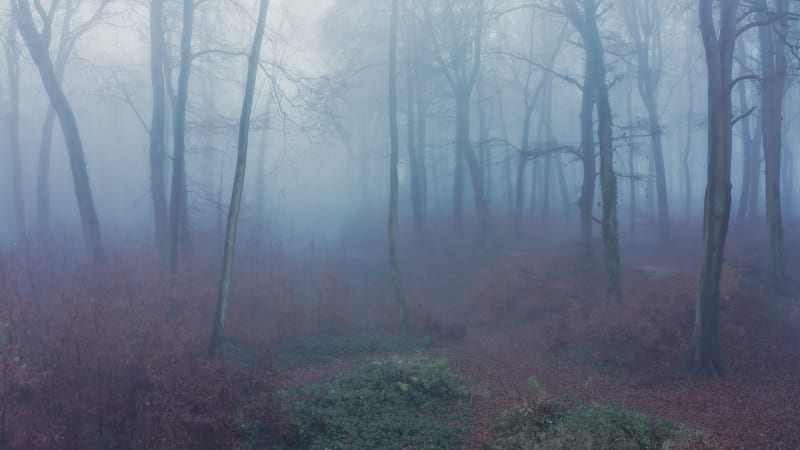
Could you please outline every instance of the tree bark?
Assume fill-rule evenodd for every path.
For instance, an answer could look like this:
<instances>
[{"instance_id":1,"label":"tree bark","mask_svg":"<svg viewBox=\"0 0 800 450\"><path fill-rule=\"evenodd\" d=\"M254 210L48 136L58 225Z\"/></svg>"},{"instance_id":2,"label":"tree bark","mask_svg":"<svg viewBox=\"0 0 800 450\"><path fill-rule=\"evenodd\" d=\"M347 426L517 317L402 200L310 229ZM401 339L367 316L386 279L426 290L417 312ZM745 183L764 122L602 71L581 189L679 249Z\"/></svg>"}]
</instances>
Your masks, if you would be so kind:
<instances>
[{"instance_id":1,"label":"tree bark","mask_svg":"<svg viewBox=\"0 0 800 450\"><path fill-rule=\"evenodd\" d=\"M694 329L690 357L692 371L698 375L716 375L721 368L719 343L720 331L720 287L725 245L728 229L731 204L732 103L731 94L733 52L735 47L737 6L735 2L719 1L719 32L715 27L713 0L699 0L700 27L706 58L708 79L708 154L707 183L704 208L703 251L696 302Z\"/></svg>"},{"instance_id":2,"label":"tree bark","mask_svg":"<svg viewBox=\"0 0 800 450\"><path fill-rule=\"evenodd\" d=\"M606 72L604 60L604 52L596 19L596 5L595 0L584 0L585 40L587 59L592 67L593 81L595 85L596 93L598 120L598 138L600 154L600 171L601 189L603 204L602 233L607 280L607 297L619 303L622 301L621 277L617 211L617 180L613 165L614 154L612 112L605 77Z\"/></svg>"},{"instance_id":3,"label":"tree bark","mask_svg":"<svg viewBox=\"0 0 800 450\"><path fill-rule=\"evenodd\" d=\"M740 120L741 124L741 141L743 156L741 193L737 211L736 223L741 226L746 222L748 215L750 192L753 187L751 178L754 154L753 141L750 124L750 117L745 117ZM747 102L746 87L743 82L738 85L739 108L740 114L744 114L748 109ZM757 184L754 189L759 190Z\"/></svg>"},{"instance_id":4,"label":"tree bark","mask_svg":"<svg viewBox=\"0 0 800 450\"><path fill-rule=\"evenodd\" d=\"M166 135L165 130L166 121L165 106L166 101L165 90L165 76L163 70L164 46L163 14L164 0L151 0L150 25L151 51L150 72L152 88L152 114L150 130L150 146L149 151L151 196L153 205L156 249L162 258L166 257L168 234L167 202L165 194L165 183L164 174L166 153L165 146Z\"/></svg>"},{"instance_id":5,"label":"tree bark","mask_svg":"<svg viewBox=\"0 0 800 450\"><path fill-rule=\"evenodd\" d=\"M191 49L194 13L194 5L193 0L183 0L183 17L180 50L180 68L173 117L173 134L174 144L173 149L171 189L169 213L169 246L168 253L169 271L174 283L177 274L178 256L178 251L181 227L181 223L186 221L185 213L181 212L185 209L186 196L185 163L185 125L192 60L192 53Z\"/></svg>"},{"instance_id":6,"label":"tree bark","mask_svg":"<svg viewBox=\"0 0 800 450\"><path fill-rule=\"evenodd\" d=\"M775 0L776 9L770 13L765 0L760 0L762 10L759 15L761 21L770 21L773 13L779 18L778 22L759 26L759 41L762 71L761 84L761 121L765 167L765 189L768 242L767 256L765 264L764 282L767 287L774 287L785 279L783 229L781 195L781 173L782 129L782 112L786 81L787 65L783 41L778 41L778 33L782 36L787 36L788 23L784 16L788 10L786 0ZM780 27L781 31L776 33L773 27Z\"/></svg>"},{"instance_id":7,"label":"tree bark","mask_svg":"<svg viewBox=\"0 0 800 450\"><path fill-rule=\"evenodd\" d=\"M26 217L22 181L22 175L20 151L19 121L20 103L20 55L18 46L16 26L12 23L8 28L5 49L9 86L8 137L8 142L11 159L12 185L17 242L21 245L26 242Z\"/></svg>"},{"instance_id":8,"label":"tree bark","mask_svg":"<svg viewBox=\"0 0 800 450\"><path fill-rule=\"evenodd\" d=\"M83 235L96 263L101 264L105 262L105 253L101 237L99 222L95 207L89 180L79 129L70 105L63 91L56 73L45 41L36 28L28 0L11 0L12 8L19 30L37 68L51 104L59 119L67 148L73 177L73 185L81 218Z\"/></svg>"},{"instance_id":9,"label":"tree bark","mask_svg":"<svg viewBox=\"0 0 800 450\"><path fill-rule=\"evenodd\" d=\"M224 245L222 270L211 343L209 349L209 356L213 358L222 343L234 261L238 223L238 218L241 206L247 160L250 125L254 99L255 86L259 64L269 2L268 0L260 0L259 13L251 51L248 58L248 66L244 97L239 127L236 167L230 205L227 220L227 228Z\"/></svg>"},{"instance_id":10,"label":"tree bark","mask_svg":"<svg viewBox=\"0 0 800 450\"><path fill-rule=\"evenodd\" d=\"M398 258L398 197L399 185L398 174L399 152L399 135L397 97L397 37L399 0L392 0L391 20L389 42L389 113L391 148L390 167L390 196L388 222L388 245L392 284L396 303L401 313L403 330L406 335L409 330L409 315L403 291Z\"/></svg>"}]
</instances>

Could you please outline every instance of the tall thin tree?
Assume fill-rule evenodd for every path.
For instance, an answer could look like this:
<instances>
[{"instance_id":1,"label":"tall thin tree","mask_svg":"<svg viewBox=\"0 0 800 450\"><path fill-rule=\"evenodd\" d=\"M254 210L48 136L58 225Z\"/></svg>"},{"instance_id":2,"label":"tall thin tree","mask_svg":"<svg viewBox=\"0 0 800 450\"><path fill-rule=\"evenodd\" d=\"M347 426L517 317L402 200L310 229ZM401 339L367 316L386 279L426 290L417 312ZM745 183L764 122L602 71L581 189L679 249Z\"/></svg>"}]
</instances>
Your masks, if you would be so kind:
<instances>
[{"instance_id":1,"label":"tall thin tree","mask_svg":"<svg viewBox=\"0 0 800 450\"><path fill-rule=\"evenodd\" d=\"M248 143L256 80L265 28L269 0L260 0L259 13L251 51L248 58L248 66L244 97L239 127L236 168L227 221L227 228L224 245L221 276L211 342L209 349L209 356L214 357L222 342L234 262L239 213L241 206L247 160Z\"/></svg>"}]
</instances>

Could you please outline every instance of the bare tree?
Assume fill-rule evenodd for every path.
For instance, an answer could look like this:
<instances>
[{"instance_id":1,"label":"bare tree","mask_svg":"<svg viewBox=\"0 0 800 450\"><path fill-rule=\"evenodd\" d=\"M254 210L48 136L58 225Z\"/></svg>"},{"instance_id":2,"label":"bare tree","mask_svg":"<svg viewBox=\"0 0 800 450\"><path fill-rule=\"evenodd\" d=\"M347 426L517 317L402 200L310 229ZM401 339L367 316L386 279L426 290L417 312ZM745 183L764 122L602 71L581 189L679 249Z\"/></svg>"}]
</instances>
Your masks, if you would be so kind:
<instances>
[{"instance_id":1,"label":"bare tree","mask_svg":"<svg viewBox=\"0 0 800 450\"><path fill-rule=\"evenodd\" d=\"M781 199L781 169L782 131L783 121L782 112L786 83L787 69L786 52L782 36L787 36L788 26L788 7L787 0L776 0L769 2L775 7L769 8L766 0L757 0L754 7L758 9L757 19L760 25L758 29L761 67L761 122L765 168L765 188L768 240L767 256L765 266L764 281L767 286L773 287L785 278L782 208Z\"/></svg>"},{"instance_id":2,"label":"bare tree","mask_svg":"<svg viewBox=\"0 0 800 450\"><path fill-rule=\"evenodd\" d=\"M222 342L234 261L238 223L238 218L241 206L247 160L248 143L256 82L269 2L268 0L260 0L259 13L251 51L248 58L248 66L244 97L239 127L236 168L227 221L227 228L224 245L221 278L214 321L212 338L209 350L209 356L214 357Z\"/></svg>"},{"instance_id":3,"label":"bare tree","mask_svg":"<svg viewBox=\"0 0 800 450\"><path fill-rule=\"evenodd\" d=\"M465 161L471 178L479 229L479 246L486 247L489 231L489 212L485 192L483 171L477 156L470 142L470 101L481 67L482 36L484 31L485 17L485 0L473 0L463 3L452 0L442 0L434 3L433 7L426 2L422 2L426 20L426 26L434 51L435 57L455 97L456 107L456 163L454 205L454 219L456 228L460 228L463 211L463 165ZM445 34L439 36L436 30L447 30ZM433 23L436 18L442 23Z\"/></svg>"},{"instance_id":4,"label":"bare tree","mask_svg":"<svg viewBox=\"0 0 800 450\"><path fill-rule=\"evenodd\" d=\"M173 140L174 138L172 169L172 179L169 212L169 223L168 260L170 273L174 281L177 271L179 242L182 219L185 220L181 213L187 200L186 196L185 149L186 151L185 134L186 114L192 62L192 37L194 13L194 0L183 0L182 17L183 17L180 50L180 68L174 105L173 120Z\"/></svg>"},{"instance_id":5,"label":"bare tree","mask_svg":"<svg viewBox=\"0 0 800 450\"><path fill-rule=\"evenodd\" d=\"M388 228L388 242L392 284L396 301L402 315L403 331L408 334L409 326L409 315L403 292L399 265L397 244L398 238L398 201L399 185L398 174L399 152L399 139L397 87L397 44L399 5L399 0L392 0L391 20L389 42L389 72L388 91L389 117L391 148L390 163L390 194Z\"/></svg>"},{"instance_id":6,"label":"bare tree","mask_svg":"<svg viewBox=\"0 0 800 450\"><path fill-rule=\"evenodd\" d=\"M69 156L73 177L73 184L79 209L84 237L96 262L101 263L105 261L105 256L98 217L96 212L88 175L80 133L71 107L65 95L49 54L48 46L51 38L51 25L56 3L56 1L48 12L39 3L35 1L36 10L44 26L42 30L38 31L28 0L10 0L13 13L21 35L38 70L52 107L56 112L60 121Z\"/></svg>"},{"instance_id":7,"label":"bare tree","mask_svg":"<svg viewBox=\"0 0 800 450\"><path fill-rule=\"evenodd\" d=\"M658 100L658 95L663 63L662 24L669 2L662 0L625 0L620 3L620 11L625 23L635 51L638 92L648 114L649 133L651 140L656 185L659 220L659 233L662 243L669 240L669 211L662 139L662 131Z\"/></svg>"},{"instance_id":8,"label":"bare tree","mask_svg":"<svg viewBox=\"0 0 800 450\"><path fill-rule=\"evenodd\" d=\"M17 242L21 244L26 240L26 225L25 206L23 193L20 151L19 121L20 105L20 55L17 37L17 29L13 21L8 26L4 47L6 58L8 78L9 102L8 118L7 122L8 130L8 143L11 159L12 181Z\"/></svg>"},{"instance_id":9,"label":"bare tree","mask_svg":"<svg viewBox=\"0 0 800 450\"><path fill-rule=\"evenodd\" d=\"M577 0L564 0L564 11L582 38L586 55L586 68L588 76L585 84L592 84L597 107L598 119L598 138L600 154L600 180L602 195L602 236L607 279L607 296L618 302L622 302L621 276L617 213L617 181L613 165L614 154L612 113L606 81L606 69L604 59L604 50L597 22L597 4L595 0L582 0L582 9L578 5ZM591 159L595 158L592 152Z\"/></svg>"},{"instance_id":10,"label":"bare tree","mask_svg":"<svg viewBox=\"0 0 800 450\"><path fill-rule=\"evenodd\" d=\"M735 42L741 30L737 30L738 2L729 0L699 0L698 5L701 32L706 58L708 82L708 153L707 184L705 196L703 236L703 253L696 302L695 319L690 361L694 374L716 375L721 367L719 346L720 324L720 284L725 244L728 230L731 202L732 100L731 91L733 87L732 70ZM718 14L713 10L716 3Z\"/></svg>"},{"instance_id":11,"label":"bare tree","mask_svg":"<svg viewBox=\"0 0 800 450\"><path fill-rule=\"evenodd\" d=\"M150 46L151 50L150 73L152 89L152 118L150 128L150 184L154 215L155 233L155 241L157 250L164 258L168 243L167 214L167 201L165 195L165 181L164 176L166 153L165 147L166 133L166 112L165 77L163 68L165 40L164 36L163 21L164 0L151 0L150 13Z\"/></svg>"}]
</instances>

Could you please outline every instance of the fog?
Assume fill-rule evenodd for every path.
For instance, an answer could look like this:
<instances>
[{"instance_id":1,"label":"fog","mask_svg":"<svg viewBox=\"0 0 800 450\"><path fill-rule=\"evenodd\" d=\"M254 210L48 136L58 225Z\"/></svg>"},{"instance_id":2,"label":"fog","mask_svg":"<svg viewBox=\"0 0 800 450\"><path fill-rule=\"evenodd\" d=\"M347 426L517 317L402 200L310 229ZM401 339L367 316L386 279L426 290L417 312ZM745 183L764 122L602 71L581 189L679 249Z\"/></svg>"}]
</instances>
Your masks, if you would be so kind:
<instances>
[{"instance_id":1,"label":"fog","mask_svg":"<svg viewBox=\"0 0 800 450\"><path fill-rule=\"evenodd\" d=\"M11 0L0 3L0 180L0 361L0 448L664 448L772 448L800 446L797 426L800 313L797 282L798 136L796 99L800 92L800 3L785 0ZM644 423L658 423L641 434L625 431Z\"/></svg>"}]
</instances>

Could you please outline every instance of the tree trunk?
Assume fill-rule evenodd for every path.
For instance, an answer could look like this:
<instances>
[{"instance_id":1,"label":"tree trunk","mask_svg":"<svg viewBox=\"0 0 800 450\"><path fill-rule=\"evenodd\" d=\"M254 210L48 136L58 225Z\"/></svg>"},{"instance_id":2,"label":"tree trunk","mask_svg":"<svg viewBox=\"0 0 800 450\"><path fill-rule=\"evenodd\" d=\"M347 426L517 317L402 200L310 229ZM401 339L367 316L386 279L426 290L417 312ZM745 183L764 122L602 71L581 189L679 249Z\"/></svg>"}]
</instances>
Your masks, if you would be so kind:
<instances>
[{"instance_id":1,"label":"tree trunk","mask_svg":"<svg viewBox=\"0 0 800 450\"><path fill-rule=\"evenodd\" d=\"M166 123L165 112L165 82L163 68L164 49L165 43L164 39L163 18L164 0L152 0L150 15L151 61L150 71L153 101L150 134L150 186L153 205L156 249L162 258L166 257L168 237L167 218L167 203L165 195L165 182L164 175L166 153L165 148L165 127Z\"/></svg>"},{"instance_id":2,"label":"tree trunk","mask_svg":"<svg viewBox=\"0 0 800 450\"><path fill-rule=\"evenodd\" d=\"M705 51L708 77L708 164L704 211L703 242L703 253L696 302L695 319L690 361L694 373L700 375L716 375L721 367L719 344L720 328L720 285L725 245L728 230L731 202L732 103L731 94L733 50L736 37L736 2L719 1L719 36L715 30L713 0L699 0L700 27Z\"/></svg>"},{"instance_id":3,"label":"tree trunk","mask_svg":"<svg viewBox=\"0 0 800 450\"><path fill-rule=\"evenodd\" d=\"M533 107L529 103L525 108L522 136L520 146L521 151L519 152L516 176L516 190L514 220L514 232L515 238L519 241L522 236L522 220L524 204L525 188L524 183L525 167L530 152L529 148L530 142L529 133L530 135L530 124L533 111Z\"/></svg>"},{"instance_id":4,"label":"tree trunk","mask_svg":"<svg viewBox=\"0 0 800 450\"><path fill-rule=\"evenodd\" d=\"M409 315L403 291L398 258L398 195L399 187L398 174L399 152L399 134L397 104L397 37L399 0L392 0L392 7L389 46L389 110L391 146L390 169L390 194L388 228L388 242L392 284L394 289L395 300L401 313L404 334L409 334Z\"/></svg>"},{"instance_id":5,"label":"tree trunk","mask_svg":"<svg viewBox=\"0 0 800 450\"><path fill-rule=\"evenodd\" d=\"M222 343L225 320L232 276L238 226L238 217L241 206L246 166L250 125L258 67L266 22L269 0L260 0L259 12L252 47L248 60L248 66L244 97L239 128L239 134L237 150L237 158L234 181L227 221L227 228L224 247L222 271L211 343L209 349L209 356L214 357L217 350Z\"/></svg>"},{"instance_id":6,"label":"tree trunk","mask_svg":"<svg viewBox=\"0 0 800 450\"><path fill-rule=\"evenodd\" d=\"M94 203L88 175L80 133L71 107L62 89L47 48L47 44L37 30L28 1L24 0L12 0L12 8L21 34L38 69L42 81L51 103L60 121L69 156L70 164L73 176L73 184L82 223L83 234L96 263L103 263L106 258L100 232L100 226Z\"/></svg>"},{"instance_id":7,"label":"tree trunk","mask_svg":"<svg viewBox=\"0 0 800 450\"><path fill-rule=\"evenodd\" d=\"M776 10L772 12L782 18L776 23L759 27L759 39L762 71L761 84L761 120L765 169L765 189L768 242L767 256L765 264L764 282L767 287L774 287L785 279L784 253L781 190L782 111L787 67L783 42L777 40L777 34L773 28L777 26L781 28L780 36L787 36L788 22L782 17L787 11L786 0L776 0ZM760 4L763 9L760 15L762 20L769 20L771 16L768 11L766 1L762 0Z\"/></svg>"},{"instance_id":8,"label":"tree trunk","mask_svg":"<svg viewBox=\"0 0 800 450\"><path fill-rule=\"evenodd\" d=\"M740 120L742 129L741 142L743 155L742 174L742 180L740 200L738 205L736 221L740 226L744 224L748 216L748 202L750 198L750 192L753 188L751 177L754 153L753 146L753 140L750 125L750 117L745 117ZM738 87L739 106L740 114L744 114L748 109L747 103L746 88L744 83L740 83ZM756 184L755 189L759 189Z\"/></svg>"},{"instance_id":9,"label":"tree trunk","mask_svg":"<svg viewBox=\"0 0 800 450\"><path fill-rule=\"evenodd\" d=\"M192 60L192 53L191 49L194 13L194 4L192 0L183 0L183 16L180 51L180 68L173 117L173 136L174 140L172 164L172 173L169 218L169 248L168 257L170 274L174 283L177 274L178 252L180 233L182 227L181 222L185 222L186 218L184 212L186 199L185 160L185 125Z\"/></svg>"},{"instance_id":10,"label":"tree trunk","mask_svg":"<svg viewBox=\"0 0 800 450\"><path fill-rule=\"evenodd\" d=\"M580 203L581 216L580 225L581 240L587 248L591 248L592 236L593 212L597 171L594 141L594 112L595 98L594 75L587 57L582 94L582 106L580 115L581 129L581 139L583 170L583 176Z\"/></svg>"},{"instance_id":11,"label":"tree trunk","mask_svg":"<svg viewBox=\"0 0 800 450\"><path fill-rule=\"evenodd\" d=\"M20 55L18 46L16 26L12 23L8 28L7 41L5 47L7 70L9 83L8 140L9 149L11 158L12 183L17 243L21 245L26 241L26 217L22 181L22 175L20 151L19 121L20 101Z\"/></svg>"},{"instance_id":12,"label":"tree trunk","mask_svg":"<svg viewBox=\"0 0 800 450\"><path fill-rule=\"evenodd\" d=\"M459 89L456 98L456 142L458 153L466 164L470 175L478 222L478 246L484 249L487 245L489 221L489 214L485 194L483 175L478 159L469 141L469 111L470 89ZM463 194L463 177L461 193Z\"/></svg>"},{"instance_id":13,"label":"tree trunk","mask_svg":"<svg viewBox=\"0 0 800 450\"><path fill-rule=\"evenodd\" d=\"M692 151L692 137L694 109L694 84L692 67L693 63L691 56L691 49L694 44L690 37L689 33L687 33L686 41L687 57L687 79L688 101L688 107L686 123L686 130L685 143L683 157L684 185L685 191L684 206L685 210L684 213L686 218L689 218L691 212L692 180L690 166L690 159Z\"/></svg>"},{"instance_id":14,"label":"tree trunk","mask_svg":"<svg viewBox=\"0 0 800 450\"><path fill-rule=\"evenodd\" d=\"M415 90L416 86L413 64L409 62L407 73L407 142L411 183L411 190L412 210L414 221L416 237L419 242L423 242L426 236L424 209L422 195L422 184L420 172L419 156L417 146L419 143L416 136L418 123L416 116L415 101L418 97Z\"/></svg>"},{"instance_id":15,"label":"tree trunk","mask_svg":"<svg viewBox=\"0 0 800 450\"><path fill-rule=\"evenodd\" d=\"M593 83L595 84L598 116L598 138L600 153L600 176L603 205L602 234L607 280L607 297L619 303L622 302L621 274L617 214L617 180L613 165L614 152L613 145L613 133L612 112L605 77L606 72L604 60L604 52L596 20L596 7L595 0L584 0L584 12L586 29L584 42L588 64L592 65Z\"/></svg>"},{"instance_id":16,"label":"tree trunk","mask_svg":"<svg viewBox=\"0 0 800 450\"><path fill-rule=\"evenodd\" d=\"M37 220L38 234L45 239L49 233L50 209L50 173L53 133L56 113L51 103L48 108L42 128L37 171ZM58 82L62 83L71 47L68 43L71 39L71 25L74 9L72 0L66 0L64 8L65 9L58 46L54 63L54 71Z\"/></svg>"},{"instance_id":17,"label":"tree trunk","mask_svg":"<svg viewBox=\"0 0 800 450\"><path fill-rule=\"evenodd\" d=\"M425 83L422 74L416 71L415 76L416 114L417 121L416 132L417 143L416 150L417 181L419 186L420 208L421 221L424 227L425 234L427 234L427 215L428 193L428 185L426 153L427 141L427 115Z\"/></svg>"}]
</instances>

